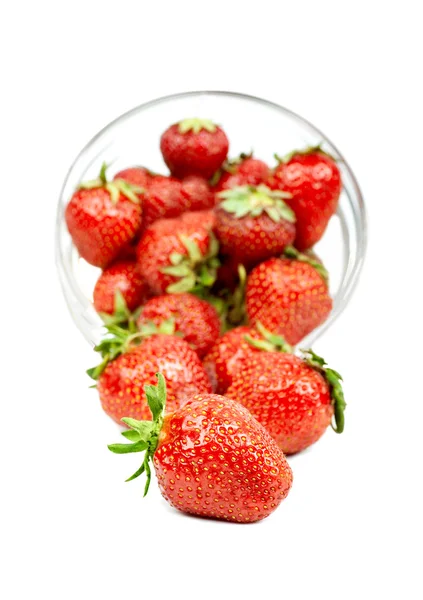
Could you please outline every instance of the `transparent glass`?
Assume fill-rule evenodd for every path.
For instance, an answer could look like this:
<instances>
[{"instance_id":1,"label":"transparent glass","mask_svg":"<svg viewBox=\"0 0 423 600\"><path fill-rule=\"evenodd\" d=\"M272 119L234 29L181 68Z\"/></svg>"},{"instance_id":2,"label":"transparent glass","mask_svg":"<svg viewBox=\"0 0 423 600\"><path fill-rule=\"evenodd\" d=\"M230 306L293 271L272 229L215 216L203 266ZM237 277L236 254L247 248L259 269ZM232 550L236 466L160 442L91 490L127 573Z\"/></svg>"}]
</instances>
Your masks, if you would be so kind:
<instances>
[{"instance_id":1,"label":"transparent glass","mask_svg":"<svg viewBox=\"0 0 423 600\"><path fill-rule=\"evenodd\" d=\"M128 166L143 165L157 172L167 172L159 148L159 137L169 124L191 116L208 118L223 126L230 140L230 156L234 157L243 152L254 150L254 155L274 165L274 152L282 155L294 149L321 143L325 150L338 159L343 181L343 188L337 213L331 220L323 239L315 247L330 273L330 290L334 301L333 310L328 320L303 340L301 345L306 348L329 329L345 308L357 283L366 251L366 214L362 195L354 175L347 162L330 140L312 124L289 110L271 102L255 97L229 92L202 91L178 94L161 98L139 106L117 118L97 134L82 150L70 168L61 191L58 206L56 232L56 259L60 280L69 309L76 324L90 344L98 343L103 333L102 322L92 306L92 291L100 271L79 257L67 230L64 215L65 206L80 181L96 177L103 161L111 164L110 174Z\"/></svg>"}]
</instances>

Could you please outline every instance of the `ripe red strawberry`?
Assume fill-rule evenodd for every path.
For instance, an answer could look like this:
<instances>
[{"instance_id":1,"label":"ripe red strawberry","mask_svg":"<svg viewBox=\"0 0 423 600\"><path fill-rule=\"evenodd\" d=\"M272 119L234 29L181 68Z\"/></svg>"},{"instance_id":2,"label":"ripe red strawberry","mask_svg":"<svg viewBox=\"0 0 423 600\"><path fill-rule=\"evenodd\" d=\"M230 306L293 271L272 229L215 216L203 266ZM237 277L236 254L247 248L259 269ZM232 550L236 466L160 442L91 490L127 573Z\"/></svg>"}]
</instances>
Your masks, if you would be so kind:
<instances>
[{"instance_id":1,"label":"ripe red strawberry","mask_svg":"<svg viewBox=\"0 0 423 600\"><path fill-rule=\"evenodd\" d=\"M146 386L145 390L154 420L141 422L130 419L122 419L131 429L122 433L131 443L110 445L109 450L121 454L145 451L142 466L128 479L133 479L145 472L147 477L144 496L148 490L151 478L150 460L152 460L162 495L172 506L183 512L198 516L245 523L261 520L273 512L287 495L292 484L292 472L283 454L267 432L250 414L243 406L224 397L212 394L197 394L181 407L165 416L166 390L164 378L158 373L158 386Z\"/></svg>"},{"instance_id":2,"label":"ripe red strawberry","mask_svg":"<svg viewBox=\"0 0 423 600\"><path fill-rule=\"evenodd\" d=\"M345 403L341 383L342 378L337 372L326 367L325 361L309 350L302 358L290 354L273 352L265 353L257 353L247 361L242 371L237 371L234 375L231 387L226 392L227 398L238 399L268 431L284 453L289 454L299 452L317 441L323 434L335 416L334 430L338 433L343 432Z\"/></svg>"},{"instance_id":3,"label":"ripe red strawberry","mask_svg":"<svg viewBox=\"0 0 423 600\"><path fill-rule=\"evenodd\" d=\"M229 142L223 130L208 119L186 119L169 127L163 134L161 138L160 148L165 162L174 176L182 178L188 175L199 175L209 179L219 168L227 157Z\"/></svg>"},{"instance_id":4,"label":"ripe red strawberry","mask_svg":"<svg viewBox=\"0 0 423 600\"><path fill-rule=\"evenodd\" d=\"M206 373L197 354L190 347L187 342L173 335L174 330L168 322L157 328L150 325L136 333L132 334L116 326L109 326L108 330L115 335L111 338L106 338L96 349L103 357L103 361L96 367L87 372L96 381L102 407L105 412L118 423L125 416L140 419L149 418L149 410L142 392L144 385L154 382L156 372L161 371L166 378L168 385L168 410L174 410L192 394L211 392L211 386ZM171 335L159 333L167 330Z\"/></svg>"},{"instance_id":5,"label":"ripe red strawberry","mask_svg":"<svg viewBox=\"0 0 423 600\"><path fill-rule=\"evenodd\" d=\"M206 354L219 336L221 323L215 308L211 304L191 294L182 293L180 294L168 294L151 298L143 307L137 322L140 327L150 322L158 326L164 321L173 319L175 324L175 331L180 333L201 358Z\"/></svg>"},{"instance_id":6,"label":"ripe red strawberry","mask_svg":"<svg viewBox=\"0 0 423 600\"><path fill-rule=\"evenodd\" d=\"M152 180L157 176L144 167L138 166L140 167L131 167L120 171L114 176L114 180L118 179L123 180L132 185L141 188L145 191L149 186Z\"/></svg>"},{"instance_id":7,"label":"ripe red strawberry","mask_svg":"<svg viewBox=\"0 0 423 600\"><path fill-rule=\"evenodd\" d=\"M125 307L131 312L146 301L148 294L148 288L138 271L134 261L127 260L114 263L103 271L96 283L93 294L94 306L97 312L102 313L112 314L117 311L116 301L123 300ZM120 292L120 297L116 294Z\"/></svg>"},{"instance_id":8,"label":"ripe red strawberry","mask_svg":"<svg viewBox=\"0 0 423 600\"><path fill-rule=\"evenodd\" d=\"M282 337L271 334L258 323L257 329L246 326L237 327L227 332L217 340L203 361L203 365L210 379L213 390L220 394L225 394L226 390L231 386L233 379L237 373L241 373L249 359L261 350L272 352L283 351L288 353L292 350Z\"/></svg>"},{"instance_id":9,"label":"ripe red strawberry","mask_svg":"<svg viewBox=\"0 0 423 600\"><path fill-rule=\"evenodd\" d=\"M156 221L146 229L137 247L137 258L140 272L152 291L156 294L189 292L197 289L198 286L211 287L215 280L218 263L216 257L218 250L218 245L213 235L214 216L211 211L187 212L174 219L163 219Z\"/></svg>"},{"instance_id":10,"label":"ripe red strawberry","mask_svg":"<svg viewBox=\"0 0 423 600\"><path fill-rule=\"evenodd\" d=\"M214 207L215 201L215 195L206 179L197 175L191 175L186 177L182 181L182 193L186 200L187 206L186 210L195 211L207 210Z\"/></svg>"},{"instance_id":11,"label":"ripe red strawberry","mask_svg":"<svg viewBox=\"0 0 423 600\"><path fill-rule=\"evenodd\" d=\"M81 257L94 266L104 268L112 262L119 254L122 249L133 239L140 227L142 212L138 194L141 190L120 179L108 183L106 177L106 165L103 164L98 179L81 184L80 188L74 193L66 209L65 215L67 226L73 241Z\"/></svg>"},{"instance_id":12,"label":"ripe red strawberry","mask_svg":"<svg viewBox=\"0 0 423 600\"><path fill-rule=\"evenodd\" d=\"M268 330L284 337L288 343L294 345L326 320L332 308L332 302L325 277L326 270L318 261L297 252L293 248L289 248L287 252L297 258L272 258L262 263L253 269L247 278L246 301L247 313L250 323L254 326L258 321Z\"/></svg>"},{"instance_id":13,"label":"ripe red strawberry","mask_svg":"<svg viewBox=\"0 0 423 600\"><path fill-rule=\"evenodd\" d=\"M273 189L284 190L292 195L287 201L296 214L296 233L295 246L301 251L310 248L321 239L331 217L336 211L342 186L341 175L334 159L326 154L318 147L312 147L302 151L296 151L281 159L279 164L269 178L266 184Z\"/></svg>"},{"instance_id":14,"label":"ripe red strawberry","mask_svg":"<svg viewBox=\"0 0 423 600\"><path fill-rule=\"evenodd\" d=\"M234 257L245 265L255 264L271 256L281 253L287 245L292 244L295 236L295 216L291 209L284 203L285 193L280 191L272 191L265 186L243 186L220 192L218 196L224 199L215 207L216 219L215 233L220 243L221 251Z\"/></svg>"},{"instance_id":15,"label":"ripe red strawberry","mask_svg":"<svg viewBox=\"0 0 423 600\"><path fill-rule=\"evenodd\" d=\"M241 154L239 158L231 161L226 161L219 172L217 172L216 177L217 181L215 185L215 191L217 192L245 185L249 185L256 186L266 181L270 174L270 170L267 164L260 160L252 157L252 155Z\"/></svg>"}]
</instances>

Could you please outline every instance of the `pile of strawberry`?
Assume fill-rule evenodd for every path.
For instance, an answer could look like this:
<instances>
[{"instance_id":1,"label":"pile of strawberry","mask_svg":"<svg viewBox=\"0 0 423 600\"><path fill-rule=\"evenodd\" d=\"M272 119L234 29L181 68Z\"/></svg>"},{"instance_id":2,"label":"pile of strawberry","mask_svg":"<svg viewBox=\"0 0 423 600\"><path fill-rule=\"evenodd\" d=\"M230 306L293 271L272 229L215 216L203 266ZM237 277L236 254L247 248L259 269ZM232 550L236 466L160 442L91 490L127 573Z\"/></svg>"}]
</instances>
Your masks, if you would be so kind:
<instances>
[{"instance_id":1,"label":"pile of strawberry","mask_svg":"<svg viewBox=\"0 0 423 600\"><path fill-rule=\"evenodd\" d=\"M193 514L239 522L252 522L268 516L289 492L293 475L284 455L303 450L318 440L330 424L338 433L343 430L344 401L340 375L311 350L294 354L293 347L328 317L332 307L326 269L311 248L322 236L337 207L342 184L336 161L318 147L293 152L271 167L249 154L228 161L229 141L224 131L210 120L186 119L168 128L161 137L160 148L171 175L158 175L143 167L127 168L108 180L104 164L97 179L80 184L66 208L66 224L81 258L103 270L94 289L94 306L103 319L107 333L97 348L102 361L89 372L97 387L103 409L115 420L129 427L122 432L128 443L109 446L117 453L144 452L143 464L131 479L146 471L148 490L152 459L163 496L177 509Z\"/></svg>"}]
</instances>

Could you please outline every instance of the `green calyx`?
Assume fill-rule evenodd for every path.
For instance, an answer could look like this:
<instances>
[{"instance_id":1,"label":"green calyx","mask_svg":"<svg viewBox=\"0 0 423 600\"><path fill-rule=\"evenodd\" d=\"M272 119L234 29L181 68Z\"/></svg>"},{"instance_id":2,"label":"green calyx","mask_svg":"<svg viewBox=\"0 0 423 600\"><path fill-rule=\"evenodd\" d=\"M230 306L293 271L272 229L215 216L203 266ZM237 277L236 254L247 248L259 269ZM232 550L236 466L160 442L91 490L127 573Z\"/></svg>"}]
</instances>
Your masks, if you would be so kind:
<instances>
[{"instance_id":1,"label":"green calyx","mask_svg":"<svg viewBox=\"0 0 423 600\"><path fill-rule=\"evenodd\" d=\"M284 253L281 258L287 258L295 260L306 263L313 267L320 275L322 277L326 284L328 284L329 278L329 274L327 270L322 263L318 261L315 257L312 252L304 253L299 252L294 246L288 246L284 249Z\"/></svg>"},{"instance_id":2,"label":"green calyx","mask_svg":"<svg viewBox=\"0 0 423 600\"><path fill-rule=\"evenodd\" d=\"M336 162L336 159L331 155L322 149L322 141L318 145L308 146L302 149L292 151L282 156L281 156L276 153L275 152L274 157L279 164L286 164L290 162L292 158L298 155L308 155L318 153L326 156Z\"/></svg>"},{"instance_id":3,"label":"green calyx","mask_svg":"<svg viewBox=\"0 0 423 600\"><path fill-rule=\"evenodd\" d=\"M256 339L247 335L243 337L251 346L262 351L273 352L279 352L292 353L293 349L282 336L273 333L268 330L258 321L255 326L255 327L262 337L262 339Z\"/></svg>"},{"instance_id":4,"label":"green calyx","mask_svg":"<svg viewBox=\"0 0 423 600\"><path fill-rule=\"evenodd\" d=\"M98 178L84 182L79 185L79 189L87 189L104 188L109 192L111 200L113 204L117 203L121 195L125 197L132 202L136 204L141 203L138 195L144 193L145 190L141 187L130 184L124 180L119 178L112 181L107 181L107 173L108 165L103 162Z\"/></svg>"},{"instance_id":5,"label":"green calyx","mask_svg":"<svg viewBox=\"0 0 423 600\"><path fill-rule=\"evenodd\" d=\"M143 307L140 307L131 313L120 290L116 290L114 300L114 309L113 314L103 313L99 313L105 325L119 325L126 328L133 333L137 332L136 321Z\"/></svg>"},{"instance_id":6,"label":"green calyx","mask_svg":"<svg viewBox=\"0 0 423 600\"><path fill-rule=\"evenodd\" d=\"M154 335L160 334L167 335L175 335L175 324L174 319L169 319L164 321L158 326L151 322L144 324L140 329L133 331L126 329L115 324L105 325L107 332L107 336L93 349L101 355L102 361L96 366L87 370L87 374L96 381L104 371L109 363L114 360L119 356L129 351L135 346L139 345L145 339Z\"/></svg>"},{"instance_id":7,"label":"green calyx","mask_svg":"<svg viewBox=\"0 0 423 600\"><path fill-rule=\"evenodd\" d=\"M184 134L188 132L192 132L197 135L201 130L205 130L211 133L214 133L218 127L210 120L208 119L192 118L182 120L178 124L178 129L181 134Z\"/></svg>"},{"instance_id":8,"label":"green calyx","mask_svg":"<svg viewBox=\"0 0 423 600\"><path fill-rule=\"evenodd\" d=\"M218 205L229 213L233 214L237 218L242 218L248 215L252 217L257 217L264 213L268 215L274 222L278 222L283 219L292 223L294 223L296 219L294 211L283 200L291 198L291 194L283 191L273 190L264 185L254 186L245 185L232 188L218 193L218 196L224 200Z\"/></svg>"},{"instance_id":9,"label":"green calyx","mask_svg":"<svg viewBox=\"0 0 423 600\"><path fill-rule=\"evenodd\" d=\"M200 293L212 287L216 280L217 274L217 270L220 265L218 257L219 243L210 230L209 237L210 241L208 250L205 256L202 254L196 242L186 235L180 234L179 238L186 250L188 254L183 254L175 252L170 255L170 265L166 266L161 269L163 273L177 278L177 281L169 285L166 289L166 293L182 293L187 292L196 293Z\"/></svg>"},{"instance_id":10,"label":"green calyx","mask_svg":"<svg viewBox=\"0 0 423 600\"><path fill-rule=\"evenodd\" d=\"M344 413L346 406L341 381L342 383L342 376L336 371L327 367L326 361L321 357L316 354L310 349L306 350L302 350L306 363L321 374L325 379L329 387L332 403L334 410L334 421L331 426L336 433L342 433L344 429Z\"/></svg>"},{"instance_id":11,"label":"green calyx","mask_svg":"<svg viewBox=\"0 0 423 600\"><path fill-rule=\"evenodd\" d=\"M145 472L147 477L144 492L144 496L147 494L151 480L151 469L150 464L158 445L160 432L162 428L165 411L166 401L166 384L165 379L161 373L156 373L158 381L157 385L146 385L144 388L148 404L153 417L152 421L140 421L130 418L122 418L122 422L126 424L129 429L121 433L130 443L118 443L108 445L109 450L117 454L125 454L139 452L145 452L144 457L141 467L125 481L130 481L138 477Z\"/></svg>"},{"instance_id":12,"label":"green calyx","mask_svg":"<svg viewBox=\"0 0 423 600\"><path fill-rule=\"evenodd\" d=\"M225 160L221 167L215 172L209 181L210 186L213 187L217 185L221 178L224 172L235 174L239 165L245 160L253 157L253 150L249 154L245 153L241 153L238 157L229 160Z\"/></svg>"}]
</instances>

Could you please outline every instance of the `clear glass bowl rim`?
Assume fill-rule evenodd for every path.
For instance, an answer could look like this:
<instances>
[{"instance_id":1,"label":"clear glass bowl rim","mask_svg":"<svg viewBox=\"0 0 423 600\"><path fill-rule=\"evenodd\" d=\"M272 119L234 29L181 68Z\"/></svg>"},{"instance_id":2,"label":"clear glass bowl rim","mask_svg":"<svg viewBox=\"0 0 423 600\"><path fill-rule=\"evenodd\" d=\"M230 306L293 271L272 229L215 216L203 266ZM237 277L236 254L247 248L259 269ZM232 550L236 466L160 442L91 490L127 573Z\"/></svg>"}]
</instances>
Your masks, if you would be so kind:
<instances>
[{"instance_id":1,"label":"clear glass bowl rim","mask_svg":"<svg viewBox=\"0 0 423 600\"><path fill-rule=\"evenodd\" d=\"M269 100L255 96L238 92L214 90L197 90L172 94L160 97L141 104L123 113L111 121L89 140L73 161L67 173L60 192L56 221L55 250L55 259L62 290L70 308L70 303L67 296L69 288L75 297L83 304L84 300L73 273L65 268L62 252L61 226L63 218L63 207L68 199L64 197L68 181L76 165L99 139L116 125L125 121L140 112L156 105L178 99L209 95L243 99L267 106L283 113L314 132L329 144L348 173L356 199L357 205L352 207L357 228L357 249L354 264L347 277L344 278L336 296L337 301L328 319L301 342L301 345L307 347L325 332L339 317L345 309L357 285L364 262L367 246L367 215L363 195L354 173L342 154L329 138L324 133L308 120L289 109ZM90 344L94 343L90 335L79 327ZM93 328L98 328L98 324L93 324Z\"/></svg>"}]
</instances>

